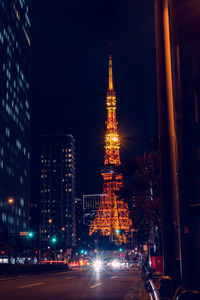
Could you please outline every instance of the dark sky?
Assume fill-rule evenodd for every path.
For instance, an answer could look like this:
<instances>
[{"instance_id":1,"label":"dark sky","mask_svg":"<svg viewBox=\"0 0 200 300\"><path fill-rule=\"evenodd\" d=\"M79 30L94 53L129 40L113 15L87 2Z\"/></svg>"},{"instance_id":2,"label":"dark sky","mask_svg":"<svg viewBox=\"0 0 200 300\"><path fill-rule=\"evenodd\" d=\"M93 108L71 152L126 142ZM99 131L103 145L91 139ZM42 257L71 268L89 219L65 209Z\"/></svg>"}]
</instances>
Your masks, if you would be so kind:
<instances>
[{"instance_id":1,"label":"dark sky","mask_svg":"<svg viewBox=\"0 0 200 300\"><path fill-rule=\"evenodd\" d=\"M43 1L32 1L31 8L32 34L31 60L32 74L32 108L31 137L32 154L31 175L32 201L39 196L39 134L64 133L73 134L76 140L76 177L77 196L81 196L85 193L101 193L101 182L100 168L103 164L104 154L104 140L106 113L105 104L108 81L108 41L112 41L113 67L114 85L117 95L117 117L119 124L119 132L124 139L122 143L121 156L123 161L137 154L138 148L138 143L130 140L136 138L147 140L157 133L157 107L156 84L154 19L153 1L141 0L109 0L71 0Z\"/></svg>"}]
</instances>

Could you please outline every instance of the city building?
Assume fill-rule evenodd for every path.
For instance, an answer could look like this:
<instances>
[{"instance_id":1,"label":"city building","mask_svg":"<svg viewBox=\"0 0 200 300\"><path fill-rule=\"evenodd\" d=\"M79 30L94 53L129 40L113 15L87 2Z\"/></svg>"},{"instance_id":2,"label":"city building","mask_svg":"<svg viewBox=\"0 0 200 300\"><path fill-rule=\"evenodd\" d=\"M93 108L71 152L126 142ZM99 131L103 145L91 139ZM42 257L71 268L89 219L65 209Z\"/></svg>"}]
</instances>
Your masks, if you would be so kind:
<instances>
[{"instance_id":1,"label":"city building","mask_svg":"<svg viewBox=\"0 0 200 300\"><path fill-rule=\"evenodd\" d=\"M89 227L93 221L98 210L102 194L91 194L89 195L83 195L83 224Z\"/></svg>"},{"instance_id":2,"label":"city building","mask_svg":"<svg viewBox=\"0 0 200 300\"><path fill-rule=\"evenodd\" d=\"M83 203L82 199L78 198L75 198L75 212L76 224L76 228L82 226L83 222Z\"/></svg>"},{"instance_id":3,"label":"city building","mask_svg":"<svg viewBox=\"0 0 200 300\"><path fill-rule=\"evenodd\" d=\"M0 0L0 82L1 80L0 89L0 228L5 228L9 235L16 236L22 231L27 231L29 227L29 186L30 142L30 84L30 70L29 59L30 39L29 37L30 31L29 8L27 0L20 1L18 0L14 1Z\"/></svg>"},{"instance_id":4,"label":"city building","mask_svg":"<svg viewBox=\"0 0 200 300\"><path fill-rule=\"evenodd\" d=\"M75 198L75 210L76 228L76 245L79 249L79 247L81 244L84 236L83 216L83 200L80 198Z\"/></svg>"},{"instance_id":5,"label":"city building","mask_svg":"<svg viewBox=\"0 0 200 300\"><path fill-rule=\"evenodd\" d=\"M49 246L53 243L64 249L70 248L74 247L76 242L75 231L76 224L75 223L75 141L72 135L64 135L53 135L41 136L41 197L40 201L41 219L41 235L42 249L43 249Z\"/></svg>"}]
</instances>

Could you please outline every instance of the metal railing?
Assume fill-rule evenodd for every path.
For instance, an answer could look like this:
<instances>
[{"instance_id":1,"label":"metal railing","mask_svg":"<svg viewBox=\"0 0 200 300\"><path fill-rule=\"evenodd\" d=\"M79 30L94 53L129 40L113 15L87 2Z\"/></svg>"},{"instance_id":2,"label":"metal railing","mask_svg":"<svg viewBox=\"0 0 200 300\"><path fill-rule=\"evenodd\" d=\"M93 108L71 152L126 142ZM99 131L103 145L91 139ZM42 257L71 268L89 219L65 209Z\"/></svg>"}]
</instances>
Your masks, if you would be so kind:
<instances>
[{"instance_id":1,"label":"metal railing","mask_svg":"<svg viewBox=\"0 0 200 300\"><path fill-rule=\"evenodd\" d=\"M161 300L160 294L159 291L156 286L152 279L149 279L149 281L153 294L154 300Z\"/></svg>"}]
</instances>

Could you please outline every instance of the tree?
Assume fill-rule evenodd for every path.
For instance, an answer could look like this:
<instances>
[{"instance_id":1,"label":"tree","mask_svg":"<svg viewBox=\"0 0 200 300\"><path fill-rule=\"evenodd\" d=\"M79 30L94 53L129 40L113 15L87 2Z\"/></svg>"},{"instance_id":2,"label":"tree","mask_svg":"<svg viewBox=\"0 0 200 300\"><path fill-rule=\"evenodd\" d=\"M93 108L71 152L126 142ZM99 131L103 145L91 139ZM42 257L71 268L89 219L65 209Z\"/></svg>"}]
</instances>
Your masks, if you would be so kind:
<instances>
[{"instance_id":1,"label":"tree","mask_svg":"<svg viewBox=\"0 0 200 300\"><path fill-rule=\"evenodd\" d=\"M161 205L159 177L160 177L159 164L159 158L158 151L153 151L150 153L140 157L134 158L123 165L121 170L124 176L124 188L119 191L119 197L122 197L128 204L130 212L130 217L132 218L133 226L135 230L135 239L138 245L142 245L151 242L152 237L153 233L155 238L159 239L160 234L162 225L161 222Z\"/></svg>"}]
</instances>

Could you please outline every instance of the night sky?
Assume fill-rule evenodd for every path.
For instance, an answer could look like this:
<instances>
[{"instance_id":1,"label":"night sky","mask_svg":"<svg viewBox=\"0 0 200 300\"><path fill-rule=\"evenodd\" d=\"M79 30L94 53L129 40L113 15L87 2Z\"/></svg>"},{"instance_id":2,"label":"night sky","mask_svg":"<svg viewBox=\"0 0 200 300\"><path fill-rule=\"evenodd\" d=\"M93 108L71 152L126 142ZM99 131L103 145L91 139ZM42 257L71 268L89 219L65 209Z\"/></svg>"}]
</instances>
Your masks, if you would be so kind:
<instances>
[{"instance_id":1,"label":"night sky","mask_svg":"<svg viewBox=\"0 0 200 300\"><path fill-rule=\"evenodd\" d=\"M117 0L113 1L105 0L98 1L92 0L59 0L55 1L49 0L32 1L31 6L32 39L31 52L31 66L32 72L31 95L32 106L31 125L31 145L32 151L31 174L31 201L36 203L39 196L39 135L44 134L57 134L61 133L72 134L76 141L76 178L77 196L81 197L85 194L101 192L102 182L100 171L104 158L104 141L106 114L106 94L108 83L108 42L112 41L113 67L114 86L117 94L117 117L119 124L119 131L122 138L121 160L124 161L138 154L142 146L133 139L149 140L153 135L157 135L157 106L156 83L154 16L153 1L141 0Z\"/></svg>"}]
</instances>

